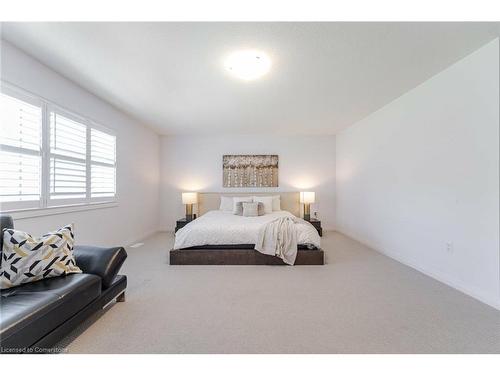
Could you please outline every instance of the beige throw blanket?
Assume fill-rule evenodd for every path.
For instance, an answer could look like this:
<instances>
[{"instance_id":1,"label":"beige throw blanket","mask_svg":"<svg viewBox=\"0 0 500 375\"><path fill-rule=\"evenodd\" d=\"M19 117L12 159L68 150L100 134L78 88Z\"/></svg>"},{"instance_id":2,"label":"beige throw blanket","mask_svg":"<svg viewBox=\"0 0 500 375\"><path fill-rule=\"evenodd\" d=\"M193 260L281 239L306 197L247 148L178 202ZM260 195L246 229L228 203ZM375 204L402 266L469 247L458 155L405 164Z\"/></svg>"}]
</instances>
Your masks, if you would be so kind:
<instances>
[{"instance_id":1,"label":"beige throw blanket","mask_svg":"<svg viewBox=\"0 0 500 375\"><path fill-rule=\"evenodd\" d=\"M297 254L297 233L295 225L300 219L293 217L281 217L262 226L259 232L257 241L255 245L256 250L264 254L277 256L283 260L287 264L294 265Z\"/></svg>"}]
</instances>

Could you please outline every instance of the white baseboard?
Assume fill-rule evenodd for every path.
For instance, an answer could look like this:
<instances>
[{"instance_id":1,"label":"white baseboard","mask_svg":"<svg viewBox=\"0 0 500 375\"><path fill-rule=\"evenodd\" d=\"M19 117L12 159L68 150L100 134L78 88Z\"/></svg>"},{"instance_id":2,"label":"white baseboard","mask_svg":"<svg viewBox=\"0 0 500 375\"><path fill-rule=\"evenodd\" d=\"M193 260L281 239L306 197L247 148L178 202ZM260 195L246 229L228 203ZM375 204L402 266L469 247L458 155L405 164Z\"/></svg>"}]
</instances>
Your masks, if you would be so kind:
<instances>
[{"instance_id":1,"label":"white baseboard","mask_svg":"<svg viewBox=\"0 0 500 375\"><path fill-rule=\"evenodd\" d=\"M475 289L463 284L462 282L446 274L441 273L434 270L430 270L426 268L416 264L409 260L385 250L380 249L370 244L366 241L345 231L337 229L336 231L392 259L397 261L445 284L469 296L498 310L500 310L500 295L497 299L494 296L486 295Z\"/></svg>"}]
</instances>

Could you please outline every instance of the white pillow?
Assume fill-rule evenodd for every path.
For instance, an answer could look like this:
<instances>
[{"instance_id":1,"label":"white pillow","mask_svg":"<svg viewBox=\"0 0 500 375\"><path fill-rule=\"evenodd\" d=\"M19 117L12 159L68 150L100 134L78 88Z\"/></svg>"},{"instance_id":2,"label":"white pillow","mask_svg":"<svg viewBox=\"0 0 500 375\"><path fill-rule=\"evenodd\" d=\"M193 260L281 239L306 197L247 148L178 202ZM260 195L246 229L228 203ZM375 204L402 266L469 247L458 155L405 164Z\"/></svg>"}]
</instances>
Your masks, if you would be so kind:
<instances>
[{"instance_id":1,"label":"white pillow","mask_svg":"<svg viewBox=\"0 0 500 375\"><path fill-rule=\"evenodd\" d=\"M272 204L273 208L272 206L273 211L281 211L280 195L276 195L278 196L272 196L273 199Z\"/></svg>"},{"instance_id":2,"label":"white pillow","mask_svg":"<svg viewBox=\"0 0 500 375\"><path fill-rule=\"evenodd\" d=\"M264 210L265 214L269 214L273 212L273 197L271 196L254 196L253 199L254 202L259 202L263 203L264 207Z\"/></svg>"},{"instance_id":3,"label":"white pillow","mask_svg":"<svg viewBox=\"0 0 500 375\"><path fill-rule=\"evenodd\" d=\"M232 212L233 210L233 197L229 197L221 196L220 210L223 211L227 211Z\"/></svg>"},{"instance_id":4,"label":"white pillow","mask_svg":"<svg viewBox=\"0 0 500 375\"><path fill-rule=\"evenodd\" d=\"M233 197L233 209L232 207L233 214L237 214L238 211L237 208L236 204L239 202L249 202L249 203L253 202L253 197L249 196L250 197Z\"/></svg>"}]
</instances>

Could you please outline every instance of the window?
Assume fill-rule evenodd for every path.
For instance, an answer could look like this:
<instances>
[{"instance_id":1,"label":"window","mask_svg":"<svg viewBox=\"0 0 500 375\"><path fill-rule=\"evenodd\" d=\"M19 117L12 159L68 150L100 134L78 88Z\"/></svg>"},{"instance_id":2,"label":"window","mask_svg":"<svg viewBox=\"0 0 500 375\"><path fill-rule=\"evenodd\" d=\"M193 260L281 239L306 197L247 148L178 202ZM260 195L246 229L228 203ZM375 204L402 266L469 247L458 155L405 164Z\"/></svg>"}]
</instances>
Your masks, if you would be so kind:
<instances>
[{"instance_id":1,"label":"window","mask_svg":"<svg viewBox=\"0 0 500 375\"><path fill-rule=\"evenodd\" d=\"M91 198L104 197L111 197L115 195L116 187L116 168L115 164L116 160L115 152L116 138L113 136L93 128L91 130L91 139L90 143L91 147Z\"/></svg>"},{"instance_id":2,"label":"window","mask_svg":"<svg viewBox=\"0 0 500 375\"><path fill-rule=\"evenodd\" d=\"M0 101L1 124L0 139L0 204L4 207L29 207L34 204L38 205L41 198L41 144L42 110L40 105L34 105L22 100L2 94Z\"/></svg>"},{"instance_id":3,"label":"window","mask_svg":"<svg viewBox=\"0 0 500 375\"><path fill-rule=\"evenodd\" d=\"M49 178L50 182L50 200L65 199L85 199L87 192L86 182L87 126L71 119L51 110L50 115L50 156L49 160L50 166Z\"/></svg>"},{"instance_id":4,"label":"window","mask_svg":"<svg viewBox=\"0 0 500 375\"><path fill-rule=\"evenodd\" d=\"M0 155L0 202L3 211L31 208L43 208L77 204L113 201L116 197L116 137L109 131L87 119L61 109L42 99L26 95L16 90L2 87L0 106L1 112Z\"/></svg>"}]
</instances>

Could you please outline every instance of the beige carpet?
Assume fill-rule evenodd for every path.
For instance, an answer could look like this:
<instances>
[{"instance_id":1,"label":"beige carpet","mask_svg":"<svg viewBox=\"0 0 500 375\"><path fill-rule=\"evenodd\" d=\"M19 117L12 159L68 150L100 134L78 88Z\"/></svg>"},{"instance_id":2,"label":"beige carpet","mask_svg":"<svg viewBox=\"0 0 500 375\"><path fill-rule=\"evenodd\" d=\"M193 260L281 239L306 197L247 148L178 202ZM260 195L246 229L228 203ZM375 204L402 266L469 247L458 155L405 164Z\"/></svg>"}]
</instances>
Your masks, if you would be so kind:
<instances>
[{"instance_id":1,"label":"beige carpet","mask_svg":"<svg viewBox=\"0 0 500 375\"><path fill-rule=\"evenodd\" d=\"M160 233L148 239L143 247L128 250L129 257L122 271L130 278L126 302L115 304L104 314L97 315L84 324L62 343L70 353L492 353L500 353L500 312L422 274L382 255L340 234L331 232L322 238L328 265L287 267L257 266L169 266L167 254L173 239L172 234Z\"/></svg>"}]
</instances>

